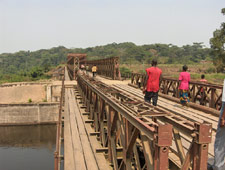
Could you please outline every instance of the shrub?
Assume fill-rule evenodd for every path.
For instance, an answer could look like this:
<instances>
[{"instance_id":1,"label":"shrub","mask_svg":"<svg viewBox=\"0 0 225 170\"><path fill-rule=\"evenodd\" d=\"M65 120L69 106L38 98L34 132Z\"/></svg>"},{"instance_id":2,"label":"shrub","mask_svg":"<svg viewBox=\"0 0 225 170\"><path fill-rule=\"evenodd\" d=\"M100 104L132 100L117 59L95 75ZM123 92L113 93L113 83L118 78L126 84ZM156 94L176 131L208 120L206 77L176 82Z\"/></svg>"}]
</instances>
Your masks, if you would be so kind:
<instances>
[{"instance_id":1,"label":"shrub","mask_svg":"<svg viewBox=\"0 0 225 170\"><path fill-rule=\"evenodd\" d=\"M206 72L207 73L215 73L216 71L216 69L212 67L211 67L207 69Z\"/></svg>"},{"instance_id":2,"label":"shrub","mask_svg":"<svg viewBox=\"0 0 225 170\"><path fill-rule=\"evenodd\" d=\"M125 67L120 67L121 76L123 74L127 74L132 72L129 68Z\"/></svg>"}]
</instances>

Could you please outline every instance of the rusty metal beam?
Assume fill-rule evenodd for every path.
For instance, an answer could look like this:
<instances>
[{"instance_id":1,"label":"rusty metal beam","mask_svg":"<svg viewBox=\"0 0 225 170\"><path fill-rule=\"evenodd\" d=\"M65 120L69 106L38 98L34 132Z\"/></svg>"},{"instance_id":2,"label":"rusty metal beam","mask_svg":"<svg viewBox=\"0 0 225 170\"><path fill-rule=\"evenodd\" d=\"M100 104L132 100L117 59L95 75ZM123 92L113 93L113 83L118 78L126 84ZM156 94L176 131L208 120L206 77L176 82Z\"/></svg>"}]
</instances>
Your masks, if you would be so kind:
<instances>
[{"instance_id":1,"label":"rusty metal beam","mask_svg":"<svg viewBox=\"0 0 225 170\"><path fill-rule=\"evenodd\" d=\"M54 170L60 170L61 158L61 147L62 131L62 115L64 102L65 86L64 82L65 80L65 67L63 71L62 71L60 76L62 77L62 81L61 94L60 99L59 112L57 124L56 142L56 149L54 153Z\"/></svg>"},{"instance_id":2,"label":"rusty metal beam","mask_svg":"<svg viewBox=\"0 0 225 170\"><path fill-rule=\"evenodd\" d=\"M171 129L165 126L170 124L172 132L172 124L181 133L186 135L193 139L191 146L198 148L198 152L194 153L192 147L189 148L186 156L180 147L182 146L178 142L176 148L172 150L177 151L177 155L182 155L177 159L182 159L180 166L184 165L188 167L201 166L205 167L207 162L208 146L210 142L211 136L210 132L212 128L210 124L205 123L200 126L197 122L191 122L185 119L170 113L166 113L159 109L152 114L151 109L152 106L148 103L140 101L132 96L104 84L104 83L92 80L87 77L79 75L78 78L78 84L83 97L87 97L90 95L87 95L90 91L103 101L115 113L119 113L115 120L113 114L109 115L109 111L105 112L108 117L108 131L109 129L108 138L109 158L113 163L116 154L112 150L114 145L113 146L110 140L114 139L117 141L114 141L115 144L120 145L124 148L122 162L120 165L115 165L119 168L130 167L130 154L127 155L127 151L132 152L128 143L136 144L141 136L146 136L149 142L154 140L154 149L150 148L147 150L144 149L142 153L146 157L152 156L154 160L153 163L155 169L165 168L167 164L157 164L160 162L166 162L165 158L169 163L167 153L168 155L170 143L165 142L171 142L170 137L165 137L166 133L170 134L170 131L161 133L165 135L160 135L160 130L162 130ZM146 158L145 165L141 165L141 169L145 166L150 169L152 163L148 162L150 158ZM205 127L204 133L199 132L203 129L198 127ZM148 147L145 145L139 143L140 147ZM138 134L139 137L135 138L138 131L143 135ZM116 119L119 124L119 126L115 126ZM198 141L204 141L204 144L197 142ZM110 135L115 136L115 138L111 138ZM120 128L121 124L125 129ZM87 101L91 101L90 97ZM164 124L164 128L160 126ZM153 136L153 131L156 132ZM96 112L92 114L99 114ZM116 140L116 139L121 138L120 140ZM112 133L111 129L114 129ZM118 142L126 140L124 142ZM122 116L122 119L119 117ZM139 130L135 131L135 129Z\"/></svg>"},{"instance_id":3,"label":"rusty metal beam","mask_svg":"<svg viewBox=\"0 0 225 170\"><path fill-rule=\"evenodd\" d=\"M73 53L69 53L67 56L67 68L70 78L74 80L76 79L77 73L80 68L80 67L83 63L84 66L86 62L86 59L87 55L85 54Z\"/></svg>"},{"instance_id":4,"label":"rusty metal beam","mask_svg":"<svg viewBox=\"0 0 225 170\"><path fill-rule=\"evenodd\" d=\"M190 81L190 93L190 98L191 102L200 104L217 110L220 110L221 106L222 88L223 89L222 85L219 85L207 83L203 83L195 81ZM163 77L160 83L160 92L163 94L174 97L178 98L179 97L178 90L179 86L179 82L178 79L170 78ZM144 84L144 80L146 79L146 75L144 74L136 73L132 73L131 76L131 84L136 86L137 87L142 88ZM203 107L199 107L200 109Z\"/></svg>"},{"instance_id":5,"label":"rusty metal beam","mask_svg":"<svg viewBox=\"0 0 225 170\"><path fill-rule=\"evenodd\" d=\"M130 169L133 165L132 161L137 160L134 162L140 162L137 155L131 154L136 151L133 150L135 144L137 148L137 141L140 137L140 133L145 136L147 141L152 141L157 149L152 150L152 155L154 155L154 166L159 170L168 170L168 155L169 147L172 143L172 126L168 124L158 124L152 121L144 121L138 117L136 112L132 108L128 109L126 105L121 104L121 100L124 100L122 96L118 95L116 90L113 90L108 86L100 82L94 81L84 76L78 75L78 84L79 90L84 101L89 101L89 103L85 106L94 107L95 112L89 113L94 115L93 117L101 117L103 118L93 121L94 127L98 124L98 126L104 126L96 129L100 131L100 137L101 138L105 138L101 136L106 132L102 132L104 128L107 127L107 138L107 144L103 144L108 148L108 156L109 160L113 165L114 169ZM122 156L116 149L116 146L120 146L123 148L123 152ZM103 123L104 118L107 118L107 126ZM137 164L137 168L138 167L144 168L144 165ZM89 95L90 91L95 97L93 98ZM98 104L94 106L94 103L100 103ZM122 158L121 162L117 161ZM144 155L143 151L140 152ZM146 159L146 163L149 161ZM91 102L91 100L95 100Z\"/></svg>"},{"instance_id":6,"label":"rusty metal beam","mask_svg":"<svg viewBox=\"0 0 225 170\"><path fill-rule=\"evenodd\" d=\"M112 58L108 58L96 60L87 60L86 62L86 66L87 64L90 72L92 67L94 65L98 66L97 67L97 74L110 78L114 80L118 79L120 80L121 78L119 66L119 57L110 57Z\"/></svg>"}]
</instances>

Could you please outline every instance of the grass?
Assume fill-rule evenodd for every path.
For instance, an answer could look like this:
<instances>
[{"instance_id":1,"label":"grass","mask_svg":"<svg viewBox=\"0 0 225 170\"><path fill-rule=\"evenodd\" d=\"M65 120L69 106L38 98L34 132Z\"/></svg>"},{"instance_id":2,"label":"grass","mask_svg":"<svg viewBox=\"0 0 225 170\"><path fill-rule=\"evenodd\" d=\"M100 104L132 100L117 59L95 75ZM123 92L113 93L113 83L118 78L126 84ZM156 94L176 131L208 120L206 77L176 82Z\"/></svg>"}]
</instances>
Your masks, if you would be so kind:
<instances>
[{"instance_id":1,"label":"grass","mask_svg":"<svg viewBox=\"0 0 225 170\"><path fill-rule=\"evenodd\" d=\"M221 84L222 85L225 78L225 74L223 73L214 73L215 69L214 65L211 63L197 63L199 64L194 64L188 65L189 71L191 75L191 79L195 81L197 81L201 79L201 75L203 74L205 75L205 79L207 79L209 83L217 84ZM158 67L162 69L163 75L165 77L177 78L178 80L179 74L182 70L182 64L159 64ZM145 69L151 66L150 64L130 64L132 65L126 64L121 64L120 67L125 67L129 68L132 72L141 73L145 73Z\"/></svg>"}]
</instances>

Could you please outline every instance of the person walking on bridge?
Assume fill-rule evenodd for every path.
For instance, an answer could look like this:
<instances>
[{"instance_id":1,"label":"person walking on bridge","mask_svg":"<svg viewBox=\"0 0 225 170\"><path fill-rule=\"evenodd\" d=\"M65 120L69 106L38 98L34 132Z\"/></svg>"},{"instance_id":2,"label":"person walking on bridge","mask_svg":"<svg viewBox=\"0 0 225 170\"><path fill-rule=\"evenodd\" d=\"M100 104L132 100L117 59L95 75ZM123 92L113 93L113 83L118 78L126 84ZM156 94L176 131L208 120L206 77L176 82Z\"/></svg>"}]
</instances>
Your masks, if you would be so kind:
<instances>
[{"instance_id":1,"label":"person walking on bridge","mask_svg":"<svg viewBox=\"0 0 225 170\"><path fill-rule=\"evenodd\" d=\"M189 88L190 77L190 73L187 72L188 68L185 64L183 67L183 71L180 73L179 78L180 85L179 86L179 93L180 101L183 107L184 106L188 106L188 104L190 101L188 96Z\"/></svg>"},{"instance_id":2,"label":"person walking on bridge","mask_svg":"<svg viewBox=\"0 0 225 170\"><path fill-rule=\"evenodd\" d=\"M95 64L92 68L92 73L94 78L95 77L97 72L97 66Z\"/></svg>"},{"instance_id":3,"label":"person walking on bridge","mask_svg":"<svg viewBox=\"0 0 225 170\"><path fill-rule=\"evenodd\" d=\"M157 60L153 59L151 65L152 63L152 67L146 69L146 80L144 84L143 91L144 95L145 93L144 99L146 102L151 103L151 99L153 100L152 104L153 102L154 107L157 106L158 95L159 89L159 83L162 76L162 70L157 67Z\"/></svg>"},{"instance_id":4,"label":"person walking on bridge","mask_svg":"<svg viewBox=\"0 0 225 170\"><path fill-rule=\"evenodd\" d=\"M219 120L218 123L216 135L214 146L214 164L207 169L210 170L225 170L225 165L224 161L225 155L225 78L224 81L223 89L222 100L222 106L220 112Z\"/></svg>"}]
</instances>

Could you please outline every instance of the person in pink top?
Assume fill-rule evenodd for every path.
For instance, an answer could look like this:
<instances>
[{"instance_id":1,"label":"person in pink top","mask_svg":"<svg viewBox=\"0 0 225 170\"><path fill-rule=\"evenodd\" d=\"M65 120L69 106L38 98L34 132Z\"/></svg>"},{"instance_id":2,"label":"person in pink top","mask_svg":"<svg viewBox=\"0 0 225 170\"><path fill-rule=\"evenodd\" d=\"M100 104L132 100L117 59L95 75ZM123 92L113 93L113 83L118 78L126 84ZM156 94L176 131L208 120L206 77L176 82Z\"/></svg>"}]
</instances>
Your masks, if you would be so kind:
<instances>
[{"instance_id":1,"label":"person in pink top","mask_svg":"<svg viewBox=\"0 0 225 170\"><path fill-rule=\"evenodd\" d=\"M188 67L185 64L183 67L183 72L180 73L179 78L180 83L179 88L179 95L181 104L184 106L186 105L187 106L190 101L188 95L189 87L190 77L190 73L187 72Z\"/></svg>"},{"instance_id":2,"label":"person in pink top","mask_svg":"<svg viewBox=\"0 0 225 170\"><path fill-rule=\"evenodd\" d=\"M144 100L147 102L151 103L151 98L154 106L157 106L158 94L159 88L159 84L162 72L157 66L157 60L152 60L152 67L146 69L146 81L144 85L143 92L145 95Z\"/></svg>"},{"instance_id":3,"label":"person in pink top","mask_svg":"<svg viewBox=\"0 0 225 170\"><path fill-rule=\"evenodd\" d=\"M202 73L200 82L206 83L208 81L205 79L205 75L203 74Z\"/></svg>"}]
</instances>

